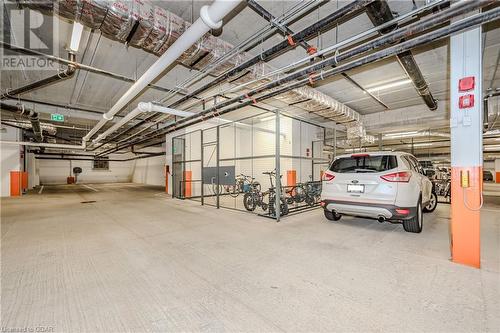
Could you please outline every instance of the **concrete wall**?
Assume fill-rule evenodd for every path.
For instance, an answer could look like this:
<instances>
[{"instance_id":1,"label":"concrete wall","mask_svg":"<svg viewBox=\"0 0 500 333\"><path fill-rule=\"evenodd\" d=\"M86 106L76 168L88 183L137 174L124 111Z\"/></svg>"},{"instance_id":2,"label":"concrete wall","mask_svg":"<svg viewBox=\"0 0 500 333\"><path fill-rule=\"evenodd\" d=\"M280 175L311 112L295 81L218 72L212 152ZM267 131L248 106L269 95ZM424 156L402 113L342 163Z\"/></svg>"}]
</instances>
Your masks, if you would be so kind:
<instances>
[{"instance_id":1,"label":"concrete wall","mask_svg":"<svg viewBox=\"0 0 500 333\"><path fill-rule=\"evenodd\" d=\"M10 196L10 171L18 171L22 170L22 166L21 153L24 150L22 146L5 144L1 144L0 149L1 165L0 169L1 183L1 193L0 193L2 197ZM1 140L10 141L20 141L20 130L7 126L1 126L2 129L0 135Z\"/></svg>"},{"instance_id":2,"label":"concrete wall","mask_svg":"<svg viewBox=\"0 0 500 333\"><path fill-rule=\"evenodd\" d=\"M99 183L122 182L131 182L133 170L134 161L120 162L109 161L109 170L93 170L92 165L92 161L71 161L71 168L70 165L70 161L62 160L38 160L40 180L40 185L53 184L66 184L67 178L70 174L70 170L74 167L82 167L82 172L78 177L78 183ZM111 159L117 156L110 155ZM123 156L118 157L123 159Z\"/></svg>"},{"instance_id":3,"label":"concrete wall","mask_svg":"<svg viewBox=\"0 0 500 333\"><path fill-rule=\"evenodd\" d=\"M165 186L165 174L164 176L165 168L165 163L166 159L165 156L157 156L155 157L147 158L135 160L134 163L132 175L132 181L135 183L150 185ZM157 148L156 150L148 147L148 152L153 152L157 151L159 152L164 151L164 148Z\"/></svg>"}]
</instances>

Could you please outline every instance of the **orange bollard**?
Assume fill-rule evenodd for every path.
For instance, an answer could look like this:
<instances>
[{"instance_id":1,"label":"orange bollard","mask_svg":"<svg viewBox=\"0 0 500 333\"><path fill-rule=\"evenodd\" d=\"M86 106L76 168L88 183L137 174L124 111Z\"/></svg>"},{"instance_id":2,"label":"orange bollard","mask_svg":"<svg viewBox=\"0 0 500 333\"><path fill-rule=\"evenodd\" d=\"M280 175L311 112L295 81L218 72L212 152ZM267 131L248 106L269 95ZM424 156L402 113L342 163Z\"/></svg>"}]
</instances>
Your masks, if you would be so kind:
<instances>
[{"instance_id":1,"label":"orange bollard","mask_svg":"<svg viewBox=\"0 0 500 333\"><path fill-rule=\"evenodd\" d=\"M296 186L297 182L296 177L296 170L288 170L287 173L287 182L288 190L287 188L286 192L291 192L291 195L295 195L295 190L291 190L290 188Z\"/></svg>"},{"instance_id":2,"label":"orange bollard","mask_svg":"<svg viewBox=\"0 0 500 333\"><path fill-rule=\"evenodd\" d=\"M184 197L186 198L190 198L192 195L192 186L191 182L192 178L192 171L184 171Z\"/></svg>"},{"instance_id":3,"label":"orange bollard","mask_svg":"<svg viewBox=\"0 0 500 333\"><path fill-rule=\"evenodd\" d=\"M21 171L10 171L10 196L21 196L22 192L22 175Z\"/></svg>"}]
</instances>

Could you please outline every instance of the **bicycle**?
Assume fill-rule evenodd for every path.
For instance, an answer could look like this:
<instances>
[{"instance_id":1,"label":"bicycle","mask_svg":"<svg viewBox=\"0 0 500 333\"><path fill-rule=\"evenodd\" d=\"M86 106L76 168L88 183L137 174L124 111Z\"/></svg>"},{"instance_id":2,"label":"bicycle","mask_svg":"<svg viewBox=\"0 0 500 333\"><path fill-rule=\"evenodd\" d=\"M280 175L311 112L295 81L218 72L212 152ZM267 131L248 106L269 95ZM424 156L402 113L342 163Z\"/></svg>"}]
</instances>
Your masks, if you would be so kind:
<instances>
[{"instance_id":1,"label":"bicycle","mask_svg":"<svg viewBox=\"0 0 500 333\"><path fill-rule=\"evenodd\" d=\"M269 215L273 216L276 215L275 203L276 199L276 188L273 183L273 177L277 178L277 184L282 190L281 181L281 174L279 180L278 179L275 169L271 172L263 172L263 174L268 175L270 182L271 186L268 191L263 192L259 189L253 189L249 192L245 193L243 200L244 206L247 211L254 211L258 205L260 207L265 211L269 209ZM289 211L287 202L284 197L280 197L280 216L288 215ZM266 196L268 200L266 204L265 200Z\"/></svg>"},{"instance_id":2,"label":"bicycle","mask_svg":"<svg viewBox=\"0 0 500 333\"><path fill-rule=\"evenodd\" d=\"M234 198L238 197L240 193L246 193L252 190L256 189L259 191L261 190L261 186L259 182L253 177L241 174L235 177L235 185L228 185L224 186L225 191L232 197Z\"/></svg>"}]
</instances>

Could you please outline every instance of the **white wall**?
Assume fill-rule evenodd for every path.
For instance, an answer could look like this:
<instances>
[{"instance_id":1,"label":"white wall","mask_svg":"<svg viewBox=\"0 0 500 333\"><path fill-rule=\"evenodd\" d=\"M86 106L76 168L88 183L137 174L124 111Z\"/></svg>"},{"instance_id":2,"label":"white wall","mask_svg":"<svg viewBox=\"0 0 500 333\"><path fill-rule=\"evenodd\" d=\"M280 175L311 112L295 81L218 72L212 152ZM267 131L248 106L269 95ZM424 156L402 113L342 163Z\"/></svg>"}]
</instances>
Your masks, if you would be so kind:
<instances>
[{"instance_id":1,"label":"white wall","mask_svg":"<svg viewBox=\"0 0 500 333\"><path fill-rule=\"evenodd\" d=\"M165 186L165 180L164 171L166 158L163 154L163 156L159 156L135 160L134 163L132 175L132 182L142 184L150 185ZM159 152L164 151L164 147L155 149ZM149 147L147 151L154 152L155 150Z\"/></svg>"},{"instance_id":2,"label":"white wall","mask_svg":"<svg viewBox=\"0 0 500 333\"><path fill-rule=\"evenodd\" d=\"M119 162L109 161L109 170L93 170L92 165L92 161L79 161L75 160L71 161L71 169L70 166L70 161L64 160L44 160L40 159L38 161L40 180L40 185L53 184L66 184L68 175L70 177L70 170L75 167L82 167L82 172L77 178L78 183L100 183L123 182L131 182L134 163L134 161ZM118 156L110 155L110 159L117 158L125 158L122 156Z\"/></svg>"},{"instance_id":3,"label":"white wall","mask_svg":"<svg viewBox=\"0 0 500 333\"><path fill-rule=\"evenodd\" d=\"M32 189L40 184L39 169L39 163L37 159L35 159L35 155L32 153L28 153L26 159L27 161L26 166L26 170L28 173L28 189Z\"/></svg>"},{"instance_id":4,"label":"white wall","mask_svg":"<svg viewBox=\"0 0 500 333\"><path fill-rule=\"evenodd\" d=\"M24 150L22 146L5 144L1 144L0 149L1 165L0 169L1 181L1 196L3 197L10 196L10 171L21 171L22 166L21 161L21 151ZM1 140L10 141L20 141L20 130L8 126L2 127L0 135Z\"/></svg>"}]
</instances>

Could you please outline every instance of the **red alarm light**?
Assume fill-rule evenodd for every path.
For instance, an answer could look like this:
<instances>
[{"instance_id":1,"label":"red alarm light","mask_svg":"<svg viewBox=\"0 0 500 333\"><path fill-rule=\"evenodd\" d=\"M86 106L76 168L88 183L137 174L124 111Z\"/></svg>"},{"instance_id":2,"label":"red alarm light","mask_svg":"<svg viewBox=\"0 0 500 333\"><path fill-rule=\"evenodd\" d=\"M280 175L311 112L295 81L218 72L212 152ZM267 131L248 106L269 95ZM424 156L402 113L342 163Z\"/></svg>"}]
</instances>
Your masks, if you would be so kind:
<instances>
[{"instance_id":1,"label":"red alarm light","mask_svg":"<svg viewBox=\"0 0 500 333\"><path fill-rule=\"evenodd\" d=\"M465 77L459 80L459 92L463 92L473 90L475 86L475 77L473 76L469 76L471 77Z\"/></svg>"},{"instance_id":2,"label":"red alarm light","mask_svg":"<svg viewBox=\"0 0 500 333\"><path fill-rule=\"evenodd\" d=\"M470 94L465 95L459 97L459 108L462 109L466 108L470 108L474 107L474 95Z\"/></svg>"}]
</instances>

